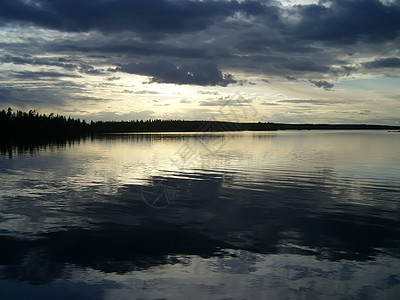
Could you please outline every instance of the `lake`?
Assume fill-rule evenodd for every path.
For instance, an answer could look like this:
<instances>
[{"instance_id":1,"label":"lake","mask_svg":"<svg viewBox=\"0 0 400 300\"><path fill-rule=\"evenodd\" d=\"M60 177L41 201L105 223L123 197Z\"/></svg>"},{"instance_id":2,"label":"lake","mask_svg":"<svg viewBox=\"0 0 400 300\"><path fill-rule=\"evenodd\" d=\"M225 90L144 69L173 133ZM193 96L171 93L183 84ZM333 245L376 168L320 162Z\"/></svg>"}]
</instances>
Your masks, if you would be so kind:
<instances>
[{"instance_id":1,"label":"lake","mask_svg":"<svg viewBox=\"0 0 400 300\"><path fill-rule=\"evenodd\" d=\"M400 133L384 131L277 131L269 132L183 133L106 135L61 143L35 146L13 146L0 148L0 299L397 299L400 289Z\"/></svg>"}]
</instances>

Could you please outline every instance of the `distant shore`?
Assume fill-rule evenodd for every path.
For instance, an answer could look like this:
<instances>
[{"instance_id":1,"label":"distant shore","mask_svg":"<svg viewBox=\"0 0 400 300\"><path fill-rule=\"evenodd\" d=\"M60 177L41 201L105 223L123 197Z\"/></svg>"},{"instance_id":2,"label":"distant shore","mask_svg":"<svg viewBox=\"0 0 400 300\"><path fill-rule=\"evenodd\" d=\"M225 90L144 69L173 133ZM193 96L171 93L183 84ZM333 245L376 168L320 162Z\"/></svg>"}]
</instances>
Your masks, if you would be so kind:
<instances>
[{"instance_id":1,"label":"distant shore","mask_svg":"<svg viewBox=\"0 0 400 300\"><path fill-rule=\"evenodd\" d=\"M26 112L18 111L14 112L10 107L7 111L4 110L0 111L0 135L1 143L26 142L46 140L59 140L99 134L116 133L141 133L164 132L191 132L195 133L239 131L267 131L290 130L381 130L400 131L400 126L384 125L354 124L295 124L263 122L236 122L214 121L195 121L173 120L143 120L121 121L100 121L87 123L83 120L52 114L48 115L43 115L33 111Z\"/></svg>"}]
</instances>

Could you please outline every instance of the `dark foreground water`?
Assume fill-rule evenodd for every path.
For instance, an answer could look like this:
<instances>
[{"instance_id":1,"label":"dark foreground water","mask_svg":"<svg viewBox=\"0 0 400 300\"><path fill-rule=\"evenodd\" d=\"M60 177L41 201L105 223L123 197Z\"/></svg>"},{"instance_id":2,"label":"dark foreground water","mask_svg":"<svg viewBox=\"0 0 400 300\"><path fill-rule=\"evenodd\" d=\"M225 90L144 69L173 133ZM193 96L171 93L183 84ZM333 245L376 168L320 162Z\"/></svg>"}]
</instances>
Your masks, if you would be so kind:
<instances>
[{"instance_id":1,"label":"dark foreground water","mask_svg":"<svg viewBox=\"0 0 400 300\"><path fill-rule=\"evenodd\" d=\"M400 134L383 131L298 131L284 132L260 133L113 135L61 144L41 146L2 148L0 159L0 299L363 299L398 299L400 286Z\"/></svg>"}]
</instances>

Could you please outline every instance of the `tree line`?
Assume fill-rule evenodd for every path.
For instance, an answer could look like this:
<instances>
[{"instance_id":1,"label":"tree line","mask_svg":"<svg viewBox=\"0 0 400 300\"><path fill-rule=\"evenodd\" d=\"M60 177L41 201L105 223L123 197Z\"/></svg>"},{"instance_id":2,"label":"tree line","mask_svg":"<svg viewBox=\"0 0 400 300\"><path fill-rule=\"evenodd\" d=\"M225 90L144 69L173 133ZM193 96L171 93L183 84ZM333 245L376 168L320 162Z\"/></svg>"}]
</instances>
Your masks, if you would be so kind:
<instances>
[{"instance_id":1,"label":"tree line","mask_svg":"<svg viewBox=\"0 0 400 300\"><path fill-rule=\"evenodd\" d=\"M142 120L120 121L100 121L87 123L85 120L81 120L52 113L48 115L44 114L40 114L34 110L27 112L19 111L21 110L13 111L10 106L8 109L0 111L0 135L1 141L29 141L41 139L61 140L67 138L76 138L92 134L113 133L144 132L212 132L235 131L263 131L286 130L316 130L339 129L345 130L354 129L378 129L399 130L400 126L373 125L353 124L290 124L263 122L253 123L224 122L216 121L195 121L173 120Z\"/></svg>"},{"instance_id":2,"label":"tree line","mask_svg":"<svg viewBox=\"0 0 400 300\"><path fill-rule=\"evenodd\" d=\"M0 138L8 140L16 140L25 139L27 140L39 138L47 138L54 139L66 137L76 137L89 132L89 126L86 122L81 120L54 114L52 113L48 115L44 114L40 114L34 110L27 112L19 111L21 110L13 111L10 107L6 110L0 111Z\"/></svg>"},{"instance_id":3,"label":"tree line","mask_svg":"<svg viewBox=\"0 0 400 300\"><path fill-rule=\"evenodd\" d=\"M10 108L0 111L0 137L3 139L12 140L46 138L56 139L54 138L77 137L90 134L111 133L148 132L176 132L180 131L187 132L213 132L232 131L255 130L274 130L266 123L244 123L209 121L159 120L161 119L150 120L112 121L100 121L87 123L85 120L81 120L52 113L48 115L44 114L40 114L33 109L28 112L24 112L20 110L14 111Z\"/></svg>"}]
</instances>

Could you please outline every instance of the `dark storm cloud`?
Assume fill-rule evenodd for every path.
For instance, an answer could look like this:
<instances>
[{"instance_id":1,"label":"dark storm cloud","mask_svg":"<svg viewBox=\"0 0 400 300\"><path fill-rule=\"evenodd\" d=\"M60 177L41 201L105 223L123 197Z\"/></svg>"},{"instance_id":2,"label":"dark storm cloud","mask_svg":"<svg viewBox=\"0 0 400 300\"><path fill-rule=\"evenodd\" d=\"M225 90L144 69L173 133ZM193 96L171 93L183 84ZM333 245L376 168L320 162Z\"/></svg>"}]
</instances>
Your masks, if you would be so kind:
<instances>
[{"instance_id":1,"label":"dark storm cloud","mask_svg":"<svg viewBox=\"0 0 400 300\"><path fill-rule=\"evenodd\" d=\"M167 33L181 33L202 30L214 24L215 19L226 17L237 11L242 11L253 14L260 14L265 6L254 1L241 3L234 1L210 1L206 2L194 1L177 1L155 0L150 1L118 0L111 1L103 0L93 1L71 0L60 1L46 0L31 1L13 0L1 0L0 5L2 9L0 16L3 24L8 23L26 23L57 30L76 32L82 32L94 30L104 32L135 31L148 37L155 37Z\"/></svg>"},{"instance_id":2,"label":"dark storm cloud","mask_svg":"<svg viewBox=\"0 0 400 300\"><path fill-rule=\"evenodd\" d=\"M341 56L357 53L368 55L374 53L385 53L385 51L397 51L398 47L396 40L399 36L400 30L400 4L387 3L385 4L377 0L358 0L354 1L335 0L331 1L322 1L318 4L308 5L297 5L277 10L276 18L269 18L268 24L264 22L266 14L264 11L262 16L255 16L252 28L240 28L234 46L248 62L250 66L257 67L267 74L288 76L302 72L302 77L315 73L322 73L334 76L347 76L351 73L358 70L351 65L351 61L342 61L340 70L337 69ZM380 48L375 46L381 43L386 43ZM272 9L270 5L265 10Z\"/></svg>"},{"instance_id":3,"label":"dark storm cloud","mask_svg":"<svg viewBox=\"0 0 400 300\"><path fill-rule=\"evenodd\" d=\"M385 58L377 59L373 61L362 64L367 68L369 69L384 68L400 68L400 59L398 58L393 57L391 58Z\"/></svg>"},{"instance_id":4,"label":"dark storm cloud","mask_svg":"<svg viewBox=\"0 0 400 300\"><path fill-rule=\"evenodd\" d=\"M280 7L277 1L201 1L155 0L151 1L127 0L103 0L93 1L71 0L41 0L33 1L11 0L0 0L0 24L31 24L46 28L72 32L82 32L95 31L107 33L133 32L146 39L162 39L165 35L191 33L203 31L213 26L224 24L225 29L237 29L241 35L237 47L243 51L251 52L271 49L280 50L286 53L311 53L321 51L310 44L303 45L299 42L307 40L339 42L353 44L359 40L372 41L380 41L397 37L400 26L400 6L393 4L385 4L377 0L365 0L347 1L341 0L325 1L312 5L299 5L289 8ZM226 18L239 14L252 19L253 24L241 24L226 21ZM250 27L256 24L259 30Z\"/></svg>"},{"instance_id":5,"label":"dark storm cloud","mask_svg":"<svg viewBox=\"0 0 400 300\"><path fill-rule=\"evenodd\" d=\"M310 83L319 88L322 88L326 90L331 90L334 86L334 84L332 84L326 81L322 81L310 80Z\"/></svg>"},{"instance_id":6,"label":"dark storm cloud","mask_svg":"<svg viewBox=\"0 0 400 300\"><path fill-rule=\"evenodd\" d=\"M134 40L122 41L118 39L101 39L94 41L82 41L78 43L70 43L70 41L64 41L53 43L52 45L48 45L48 49L53 52L69 54L74 53L92 53L111 55L119 55L121 54L147 56L154 56L171 57L187 59L202 59L224 57L228 57L232 55L225 51L216 51L212 49L202 49L194 48L189 46L185 47L152 41L153 42L146 41L146 42Z\"/></svg>"},{"instance_id":7,"label":"dark storm cloud","mask_svg":"<svg viewBox=\"0 0 400 300\"><path fill-rule=\"evenodd\" d=\"M151 82L165 83L186 84L205 86L225 86L232 83L236 83L231 74L223 74L218 68L218 66L212 63L195 64L176 66L171 62L164 60L159 60L152 62L144 62L127 64L116 69L118 71L152 77Z\"/></svg>"},{"instance_id":8,"label":"dark storm cloud","mask_svg":"<svg viewBox=\"0 0 400 300\"><path fill-rule=\"evenodd\" d=\"M213 0L205 1L163 0L144 1L140 0L39 0L35 1L15 0L0 0L0 26L24 33L12 39L3 38L0 42L0 47L3 51L0 63L36 67L29 69L40 73L31 73L32 80L46 76L37 67L53 67L49 72L69 74L79 74L114 76L113 71L149 76L152 82L199 85L204 86L251 85L251 81L241 78L235 73L268 76L272 83L274 77L295 79L299 82L309 81L314 86L328 90L334 87L329 81L358 72L373 72L378 68L387 68L386 73L395 72L399 65L399 58L390 57L399 50L400 30L400 4L370 0L347 1L343 0L321 1L317 4L284 6L277 1L239 1ZM362 64L366 57L386 57ZM29 74L19 73L20 79L28 79ZM226 74L226 70L236 75Z\"/></svg>"},{"instance_id":9,"label":"dark storm cloud","mask_svg":"<svg viewBox=\"0 0 400 300\"><path fill-rule=\"evenodd\" d=\"M304 5L296 6L292 9L292 13L298 15L300 19L293 29L293 34L303 38L308 39L339 43L355 43L359 40L373 42L393 39L398 36L400 27L400 6L393 4L386 4L377 0L358 0L354 1L338 0L330 1L324 0L318 5ZM330 6L324 6L325 3Z\"/></svg>"},{"instance_id":10,"label":"dark storm cloud","mask_svg":"<svg viewBox=\"0 0 400 300\"><path fill-rule=\"evenodd\" d=\"M283 64L283 66L290 70L302 72L318 72L323 73L329 71L329 68L325 66L318 65L315 63L309 60L294 60Z\"/></svg>"}]
</instances>

